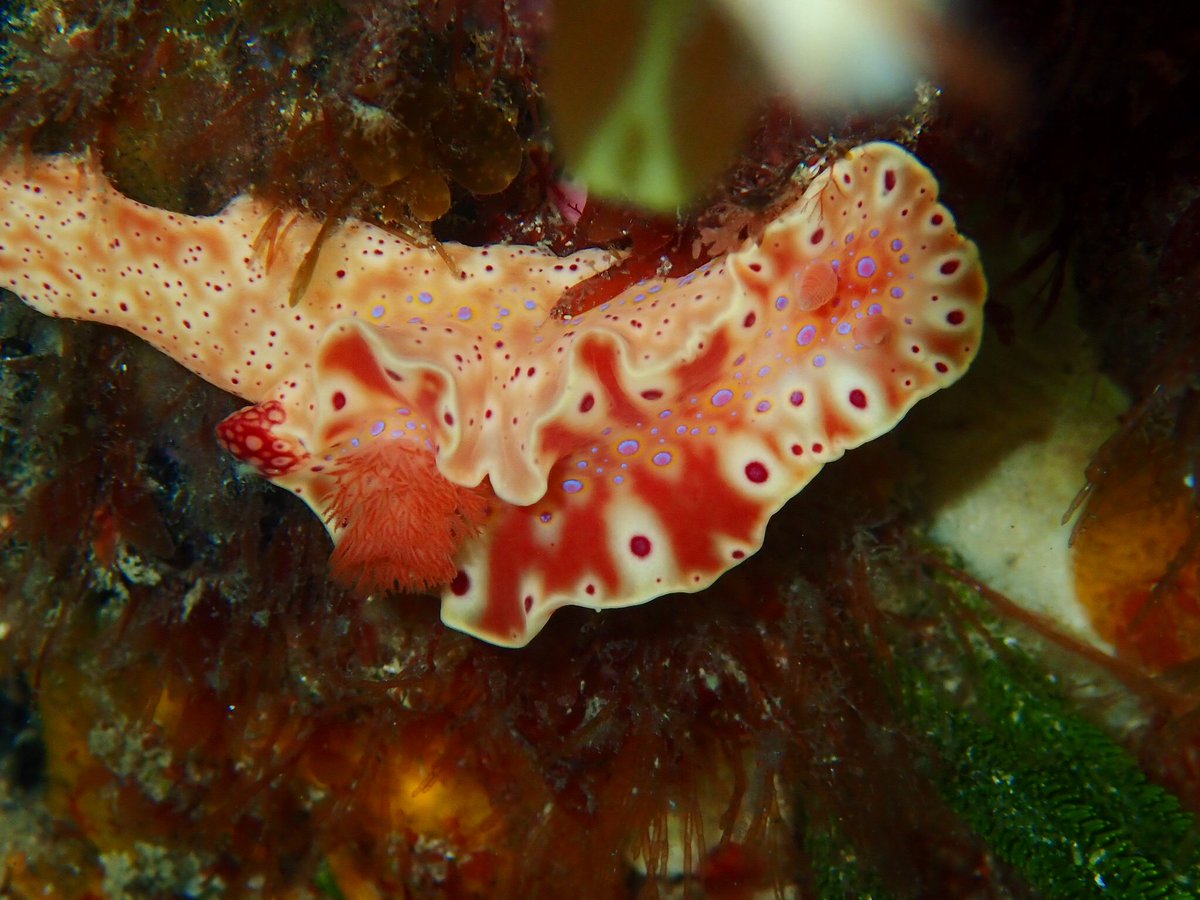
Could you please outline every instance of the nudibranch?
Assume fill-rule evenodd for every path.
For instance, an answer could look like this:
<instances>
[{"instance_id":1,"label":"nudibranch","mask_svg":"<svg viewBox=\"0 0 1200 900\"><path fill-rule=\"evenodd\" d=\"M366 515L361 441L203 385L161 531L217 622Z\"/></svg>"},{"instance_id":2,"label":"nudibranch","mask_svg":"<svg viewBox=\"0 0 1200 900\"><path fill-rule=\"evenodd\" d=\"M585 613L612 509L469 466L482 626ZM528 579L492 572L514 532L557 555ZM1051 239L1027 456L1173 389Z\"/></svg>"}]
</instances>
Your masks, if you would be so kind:
<instances>
[{"instance_id":1,"label":"nudibranch","mask_svg":"<svg viewBox=\"0 0 1200 900\"><path fill-rule=\"evenodd\" d=\"M322 224L302 213L287 215L244 196L213 217L191 217L146 207L118 193L89 156L9 156L0 173L0 284L45 314L111 323L139 335L201 376L253 404L221 423L219 441L260 475L302 497L326 523L335 543L334 569L370 588L441 589L444 622L499 645L524 645L564 604L604 609L703 588L760 547L768 519L831 459L891 429L916 401L962 376L979 347L986 287L977 251L938 200L937 181L917 159L893 143L871 143L852 150L814 178L804 194L756 239L684 276L643 281L595 309L563 322L549 314L564 289L614 262L605 251L587 250L562 259L532 246L443 246L444 256L353 220L329 229L299 303L290 304L288 288Z\"/></svg>"}]
</instances>

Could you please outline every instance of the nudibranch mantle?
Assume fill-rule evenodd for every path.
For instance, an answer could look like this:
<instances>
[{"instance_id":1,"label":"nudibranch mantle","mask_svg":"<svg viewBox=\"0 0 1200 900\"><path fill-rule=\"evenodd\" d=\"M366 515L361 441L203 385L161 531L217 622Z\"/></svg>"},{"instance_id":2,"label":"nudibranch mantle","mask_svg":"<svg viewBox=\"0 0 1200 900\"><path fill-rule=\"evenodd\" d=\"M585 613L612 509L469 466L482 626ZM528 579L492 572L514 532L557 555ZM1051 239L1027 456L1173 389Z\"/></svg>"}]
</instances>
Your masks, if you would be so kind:
<instances>
[{"instance_id":1,"label":"nudibranch mantle","mask_svg":"<svg viewBox=\"0 0 1200 900\"><path fill-rule=\"evenodd\" d=\"M590 249L562 259L535 247L443 245L448 259L360 221L344 221L325 238L304 294L291 306L288 289L321 224L241 196L215 217L191 217L146 207L117 193L90 157L10 157L0 173L0 284L46 314L112 323L141 336L204 378L254 404L221 423L219 440L260 474L302 497L323 519L347 560L383 561L387 579L419 587L441 584L443 621L499 645L522 646L565 604L601 609L641 603L665 593L699 591L760 547L767 520L829 461L892 428L916 401L962 376L979 347L986 286L975 245L959 234L928 169L900 146L874 142L857 148L816 176L802 197L752 241L682 277L647 280L568 322L550 315L563 290L612 263L610 254Z\"/></svg>"}]
</instances>

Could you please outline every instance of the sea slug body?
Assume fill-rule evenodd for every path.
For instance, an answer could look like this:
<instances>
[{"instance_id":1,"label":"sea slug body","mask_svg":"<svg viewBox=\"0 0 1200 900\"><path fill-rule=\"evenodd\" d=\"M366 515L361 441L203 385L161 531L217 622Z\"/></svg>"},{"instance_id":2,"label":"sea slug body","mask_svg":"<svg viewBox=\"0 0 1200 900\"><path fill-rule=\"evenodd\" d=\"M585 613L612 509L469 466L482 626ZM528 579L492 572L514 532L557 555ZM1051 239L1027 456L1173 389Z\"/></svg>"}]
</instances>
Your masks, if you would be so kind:
<instances>
[{"instance_id":1,"label":"sea slug body","mask_svg":"<svg viewBox=\"0 0 1200 900\"><path fill-rule=\"evenodd\" d=\"M328 233L299 303L289 303L289 285L321 223L241 196L216 216L197 218L149 208L120 195L88 157L10 157L0 171L0 284L46 314L112 323L141 336L198 374L253 404L222 424L218 437L231 452L314 507L339 545L334 564L371 587L441 588L445 622L497 644L524 645L564 604L601 608L639 604L667 592L700 590L760 547L767 520L826 464L847 450L890 430L916 401L962 376L978 349L986 287L975 245L959 234L928 169L896 144L872 143L854 149L815 178L805 193L756 240L681 277L647 280L565 323L549 314L563 290L612 263L611 255L592 249L562 259L530 246L443 247L451 262L360 221L345 221Z\"/></svg>"}]
</instances>

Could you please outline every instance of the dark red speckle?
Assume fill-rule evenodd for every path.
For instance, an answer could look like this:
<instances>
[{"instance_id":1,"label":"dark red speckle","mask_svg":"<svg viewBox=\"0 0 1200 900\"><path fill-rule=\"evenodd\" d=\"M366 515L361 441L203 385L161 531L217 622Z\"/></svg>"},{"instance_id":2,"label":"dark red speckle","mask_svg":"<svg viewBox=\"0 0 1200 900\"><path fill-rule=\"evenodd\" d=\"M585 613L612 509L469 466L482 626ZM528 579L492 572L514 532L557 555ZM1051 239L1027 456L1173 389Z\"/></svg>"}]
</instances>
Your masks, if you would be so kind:
<instances>
[{"instance_id":1,"label":"dark red speckle","mask_svg":"<svg viewBox=\"0 0 1200 900\"><path fill-rule=\"evenodd\" d=\"M802 455L803 451L803 447L798 444L794 444L790 447L792 454L797 456Z\"/></svg>"},{"instance_id":2,"label":"dark red speckle","mask_svg":"<svg viewBox=\"0 0 1200 900\"><path fill-rule=\"evenodd\" d=\"M851 405L859 409L865 409L867 406L867 398L864 392L860 389L852 389L849 394L849 400Z\"/></svg>"},{"instance_id":3,"label":"dark red speckle","mask_svg":"<svg viewBox=\"0 0 1200 900\"><path fill-rule=\"evenodd\" d=\"M744 319L743 325L747 328L751 327L755 324L756 318L756 314L752 311L747 314Z\"/></svg>"},{"instance_id":4,"label":"dark red speckle","mask_svg":"<svg viewBox=\"0 0 1200 900\"><path fill-rule=\"evenodd\" d=\"M769 476L768 471L765 465L758 461L752 461L745 466L745 474L749 481L760 484L766 482Z\"/></svg>"},{"instance_id":5,"label":"dark red speckle","mask_svg":"<svg viewBox=\"0 0 1200 900\"><path fill-rule=\"evenodd\" d=\"M466 594L470 588L470 578L466 572L460 570L449 584L451 592L457 596L462 596Z\"/></svg>"},{"instance_id":6,"label":"dark red speckle","mask_svg":"<svg viewBox=\"0 0 1200 900\"><path fill-rule=\"evenodd\" d=\"M455 421L453 416L450 412L446 412L443 417L445 423L449 426L453 426Z\"/></svg>"},{"instance_id":7,"label":"dark red speckle","mask_svg":"<svg viewBox=\"0 0 1200 900\"><path fill-rule=\"evenodd\" d=\"M824 238L824 233L823 228L818 228L812 235L810 239L811 243L814 245L821 243Z\"/></svg>"},{"instance_id":8,"label":"dark red speckle","mask_svg":"<svg viewBox=\"0 0 1200 900\"><path fill-rule=\"evenodd\" d=\"M346 404L346 398L344 393L340 391L336 391L332 397L332 405L335 410L342 410Z\"/></svg>"},{"instance_id":9,"label":"dark red speckle","mask_svg":"<svg viewBox=\"0 0 1200 900\"><path fill-rule=\"evenodd\" d=\"M744 551L740 550L734 550L731 555L733 559L739 560L745 557Z\"/></svg>"},{"instance_id":10,"label":"dark red speckle","mask_svg":"<svg viewBox=\"0 0 1200 900\"><path fill-rule=\"evenodd\" d=\"M588 392L582 399L579 406L580 412L586 413L592 409L595 403L594 396Z\"/></svg>"},{"instance_id":11,"label":"dark red speckle","mask_svg":"<svg viewBox=\"0 0 1200 900\"><path fill-rule=\"evenodd\" d=\"M944 217L940 213L936 213L932 215L930 220L932 225L936 226L940 226L944 221Z\"/></svg>"},{"instance_id":12,"label":"dark red speckle","mask_svg":"<svg viewBox=\"0 0 1200 900\"><path fill-rule=\"evenodd\" d=\"M802 405L804 401L804 396L802 391L797 390L790 393L789 400L792 405L798 407Z\"/></svg>"},{"instance_id":13,"label":"dark red speckle","mask_svg":"<svg viewBox=\"0 0 1200 900\"><path fill-rule=\"evenodd\" d=\"M894 170L886 170L884 176L884 183L885 191L890 191L894 189L896 185L896 176Z\"/></svg>"},{"instance_id":14,"label":"dark red speckle","mask_svg":"<svg viewBox=\"0 0 1200 900\"><path fill-rule=\"evenodd\" d=\"M336 273L336 277L340 279L346 277L346 271L342 269L338 269Z\"/></svg>"},{"instance_id":15,"label":"dark red speckle","mask_svg":"<svg viewBox=\"0 0 1200 900\"><path fill-rule=\"evenodd\" d=\"M961 325L965 319L965 314L960 310L954 310L946 314L946 321L952 325Z\"/></svg>"},{"instance_id":16,"label":"dark red speckle","mask_svg":"<svg viewBox=\"0 0 1200 900\"><path fill-rule=\"evenodd\" d=\"M642 535L636 535L630 539L630 549L633 554L640 558L644 558L650 554L652 548L651 541L646 537Z\"/></svg>"},{"instance_id":17,"label":"dark red speckle","mask_svg":"<svg viewBox=\"0 0 1200 900\"><path fill-rule=\"evenodd\" d=\"M641 398L651 401L660 399L663 395L662 390L652 389L641 392Z\"/></svg>"},{"instance_id":18,"label":"dark red speckle","mask_svg":"<svg viewBox=\"0 0 1200 900\"><path fill-rule=\"evenodd\" d=\"M958 270L960 264L958 260L949 260L941 264L939 271L944 275L950 275L954 273Z\"/></svg>"},{"instance_id":19,"label":"dark red speckle","mask_svg":"<svg viewBox=\"0 0 1200 900\"><path fill-rule=\"evenodd\" d=\"M531 611L534 601L532 595L526 595L524 599L524 609L527 615Z\"/></svg>"},{"instance_id":20,"label":"dark red speckle","mask_svg":"<svg viewBox=\"0 0 1200 900\"><path fill-rule=\"evenodd\" d=\"M935 368L938 373L944 374L948 372L949 370L948 366L943 362L939 362L935 363Z\"/></svg>"}]
</instances>

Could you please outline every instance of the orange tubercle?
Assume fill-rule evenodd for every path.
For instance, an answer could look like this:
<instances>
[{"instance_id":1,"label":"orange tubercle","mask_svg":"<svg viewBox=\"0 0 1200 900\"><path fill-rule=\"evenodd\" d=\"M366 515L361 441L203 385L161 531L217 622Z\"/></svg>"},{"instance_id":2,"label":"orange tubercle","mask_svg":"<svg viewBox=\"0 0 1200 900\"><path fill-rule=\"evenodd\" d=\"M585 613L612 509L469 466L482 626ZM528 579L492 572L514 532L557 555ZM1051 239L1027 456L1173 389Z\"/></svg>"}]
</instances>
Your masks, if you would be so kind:
<instances>
[{"instance_id":1,"label":"orange tubercle","mask_svg":"<svg viewBox=\"0 0 1200 900\"><path fill-rule=\"evenodd\" d=\"M334 578L366 591L392 589L422 591L450 582L457 572L453 559L464 541L476 535L487 514L487 499L477 490L453 484L438 471L432 454L407 440L370 440L341 459L331 473L335 484L324 498L327 521L335 531L337 546L330 560Z\"/></svg>"},{"instance_id":2,"label":"orange tubercle","mask_svg":"<svg viewBox=\"0 0 1200 900\"><path fill-rule=\"evenodd\" d=\"M1116 439L1104 460L1104 473L1092 491L1072 550L1076 588L1098 634L1115 645L1118 654L1157 672L1183 664L1200 654L1200 565L1196 557L1198 520L1190 477L1192 465L1185 440L1141 426Z\"/></svg>"}]
</instances>

